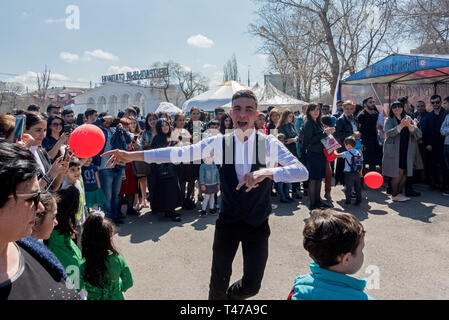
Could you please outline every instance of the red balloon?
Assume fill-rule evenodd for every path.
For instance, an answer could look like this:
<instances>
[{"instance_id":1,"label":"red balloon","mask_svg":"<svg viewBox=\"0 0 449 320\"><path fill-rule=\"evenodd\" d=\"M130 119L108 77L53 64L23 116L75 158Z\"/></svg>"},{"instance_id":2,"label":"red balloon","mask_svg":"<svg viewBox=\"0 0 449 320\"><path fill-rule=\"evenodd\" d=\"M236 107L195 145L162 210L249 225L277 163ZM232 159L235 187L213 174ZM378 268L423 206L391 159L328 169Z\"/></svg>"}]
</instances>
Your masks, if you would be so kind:
<instances>
[{"instance_id":1,"label":"red balloon","mask_svg":"<svg viewBox=\"0 0 449 320\"><path fill-rule=\"evenodd\" d=\"M70 150L76 157L81 158L88 158L93 157L99 153L103 149L105 142L105 138L104 134L101 129L97 126L90 124L86 124L80 126L73 131L70 136L69 141Z\"/></svg>"},{"instance_id":2,"label":"red balloon","mask_svg":"<svg viewBox=\"0 0 449 320\"><path fill-rule=\"evenodd\" d=\"M365 174L364 179L365 184L369 187L373 189L377 189L381 187L383 184L383 179L382 175L377 172L373 171L372 171Z\"/></svg>"}]
</instances>

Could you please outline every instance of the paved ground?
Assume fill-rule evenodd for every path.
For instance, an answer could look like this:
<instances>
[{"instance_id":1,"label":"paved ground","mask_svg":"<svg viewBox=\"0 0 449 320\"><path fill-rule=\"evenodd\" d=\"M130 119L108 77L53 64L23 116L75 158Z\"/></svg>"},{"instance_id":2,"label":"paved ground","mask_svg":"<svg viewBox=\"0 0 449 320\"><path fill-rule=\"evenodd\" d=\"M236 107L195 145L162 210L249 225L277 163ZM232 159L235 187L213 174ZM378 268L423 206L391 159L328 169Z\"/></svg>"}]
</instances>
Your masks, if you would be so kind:
<instances>
[{"instance_id":1,"label":"paved ground","mask_svg":"<svg viewBox=\"0 0 449 320\"><path fill-rule=\"evenodd\" d=\"M449 198L433 191L428 191L427 187L418 185L415 189L422 192L422 196L405 203L393 203L383 190L363 190L364 201L360 207L353 206L346 210L359 218L367 231L364 252L365 258L363 267L355 276L359 278L369 277L371 289L366 292L377 299L449 299ZM199 218L198 211L181 211L183 221L179 223L170 221L161 214L154 214L146 210L140 217L129 217L117 232L115 243L131 268L135 284L125 295L127 299L177 299L207 299L212 253L212 244L216 215ZM270 218L270 252L260 293L253 299L271 300L286 299L296 275L309 272L308 265L311 260L302 246L302 232L304 221L309 215L306 199L288 205L279 203L276 197L273 202L279 205ZM234 261L231 284L242 276L242 257L240 248ZM342 186L337 186L332 189L335 210L342 210L343 198Z\"/></svg>"}]
</instances>

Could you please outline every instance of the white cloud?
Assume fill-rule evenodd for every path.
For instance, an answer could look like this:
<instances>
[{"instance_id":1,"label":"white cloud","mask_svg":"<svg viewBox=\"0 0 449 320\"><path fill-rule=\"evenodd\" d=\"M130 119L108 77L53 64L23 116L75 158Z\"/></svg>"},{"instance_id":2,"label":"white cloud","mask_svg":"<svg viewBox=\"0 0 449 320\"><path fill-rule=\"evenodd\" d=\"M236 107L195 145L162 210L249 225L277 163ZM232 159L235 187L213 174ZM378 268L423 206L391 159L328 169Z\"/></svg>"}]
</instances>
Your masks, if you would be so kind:
<instances>
[{"instance_id":1,"label":"white cloud","mask_svg":"<svg viewBox=\"0 0 449 320\"><path fill-rule=\"evenodd\" d=\"M206 69L211 68L217 68L217 66L212 64L205 64L201 67Z\"/></svg>"},{"instance_id":2,"label":"white cloud","mask_svg":"<svg viewBox=\"0 0 449 320\"><path fill-rule=\"evenodd\" d=\"M187 43L192 46L194 46L200 48L207 48L211 47L214 43L213 41L204 36L200 34L197 35L193 36L192 36L187 39Z\"/></svg>"},{"instance_id":3,"label":"white cloud","mask_svg":"<svg viewBox=\"0 0 449 320\"><path fill-rule=\"evenodd\" d=\"M110 66L108 69L106 74L108 75L113 74L127 73L128 72L139 71L140 69L134 67L124 66Z\"/></svg>"},{"instance_id":4,"label":"white cloud","mask_svg":"<svg viewBox=\"0 0 449 320\"><path fill-rule=\"evenodd\" d=\"M36 90L37 88L37 73L32 71L28 71L28 72L19 75L8 79L5 81L10 82L16 82L21 83L25 86L31 91ZM62 86L64 85L64 81L67 81L71 79L61 74L53 73L51 73L50 80L50 87L57 86Z\"/></svg>"},{"instance_id":5,"label":"white cloud","mask_svg":"<svg viewBox=\"0 0 449 320\"><path fill-rule=\"evenodd\" d=\"M28 12L24 11L25 12L22 12L20 17L23 19L24 19L29 16Z\"/></svg>"},{"instance_id":6,"label":"white cloud","mask_svg":"<svg viewBox=\"0 0 449 320\"><path fill-rule=\"evenodd\" d=\"M43 21L47 24L61 23L64 23L66 19L64 18L56 19L48 18Z\"/></svg>"},{"instance_id":7,"label":"white cloud","mask_svg":"<svg viewBox=\"0 0 449 320\"><path fill-rule=\"evenodd\" d=\"M77 54L66 52L62 52L59 54L59 58L64 61L68 63L73 63L79 60L79 56Z\"/></svg>"},{"instance_id":8,"label":"white cloud","mask_svg":"<svg viewBox=\"0 0 449 320\"><path fill-rule=\"evenodd\" d=\"M119 60L119 58L111 53L104 51L100 49L97 49L93 51L86 51L84 52L85 60L88 61L92 61L88 59L90 59L94 58L106 60Z\"/></svg>"},{"instance_id":9,"label":"white cloud","mask_svg":"<svg viewBox=\"0 0 449 320\"><path fill-rule=\"evenodd\" d=\"M181 69L185 72L190 72L193 70L188 66L180 65Z\"/></svg>"}]
</instances>

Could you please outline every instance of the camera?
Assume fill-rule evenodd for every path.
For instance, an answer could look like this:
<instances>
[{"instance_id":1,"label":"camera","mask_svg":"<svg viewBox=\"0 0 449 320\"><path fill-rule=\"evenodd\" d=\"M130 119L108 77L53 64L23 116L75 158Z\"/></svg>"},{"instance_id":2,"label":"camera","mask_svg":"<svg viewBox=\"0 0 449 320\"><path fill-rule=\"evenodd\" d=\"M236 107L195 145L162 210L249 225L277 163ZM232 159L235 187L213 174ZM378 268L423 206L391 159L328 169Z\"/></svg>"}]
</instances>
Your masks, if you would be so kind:
<instances>
[{"instance_id":1,"label":"camera","mask_svg":"<svg viewBox=\"0 0 449 320\"><path fill-rule=\"evenodd\" d=\"M120 123L120 119L119 118L115 118L112 122L110 126L113 127L118 127L116 126Z\"/></svg>"},{"instance_id":2,"label":"camera","mask_svg":"<svg viewBox=\"0 0 449 320\"><path fill-rule=\"evenodd\" d=\"M65 125L64 126L64 133L68 133L70 134L73 130L73 124L67 124Z\"/></svg>"}]
</instances>

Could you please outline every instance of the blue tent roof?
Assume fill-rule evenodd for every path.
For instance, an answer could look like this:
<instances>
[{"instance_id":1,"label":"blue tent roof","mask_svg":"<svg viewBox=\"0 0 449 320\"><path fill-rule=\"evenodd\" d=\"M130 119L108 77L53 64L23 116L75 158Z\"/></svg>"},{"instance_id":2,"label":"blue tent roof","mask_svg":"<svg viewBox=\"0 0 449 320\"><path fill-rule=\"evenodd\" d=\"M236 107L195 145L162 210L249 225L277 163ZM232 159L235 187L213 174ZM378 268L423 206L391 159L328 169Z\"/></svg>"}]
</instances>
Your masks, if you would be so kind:
<instances>
[{"instance_id":1,"label":"blue tent roof","mask_svg":"<svg viewBox=\"0 0 449 320\"><path fill-rule=\"evenodd\" d=\"M349 84L384 83L416 84L417 83L449 83L449 55L407 54L393 54L368 67L361 71L345 79L342 83Z\"/></svg>"}]
</instances>

